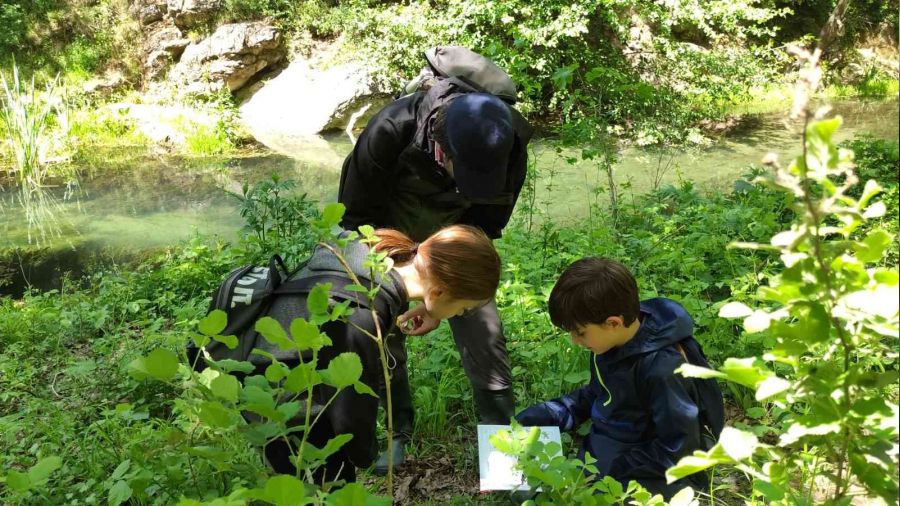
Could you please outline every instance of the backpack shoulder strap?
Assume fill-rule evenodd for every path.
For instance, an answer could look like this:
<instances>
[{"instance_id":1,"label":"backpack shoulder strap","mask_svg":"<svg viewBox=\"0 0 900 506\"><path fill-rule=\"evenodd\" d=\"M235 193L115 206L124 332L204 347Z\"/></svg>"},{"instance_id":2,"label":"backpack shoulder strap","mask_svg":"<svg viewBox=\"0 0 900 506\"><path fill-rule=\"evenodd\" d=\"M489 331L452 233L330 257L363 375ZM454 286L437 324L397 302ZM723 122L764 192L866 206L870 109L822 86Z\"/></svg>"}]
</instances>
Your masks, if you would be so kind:
<instances>
[{"instance_id":1,"label":"backpack shoulder strap","mask_svg":"<svg viewBox=\"0 0 900 506\"><path fill-rule=\"evenodd\" d=\"M349 277L336 274L324 274L303 277L286 281L275 291L273 295L308 294L316 285L324 283L331 283L330 295L342 300L351 301L358 306L368 309L375 309L381 315L388 315L392 314L392 308L385 295L380 292L374 299L374 308L372 308L369 300L363 293L347 290L346 287L354 283ZM361 279L363 286L370 287L372 283L366 279Z\"/></svg>"}]
</instances>

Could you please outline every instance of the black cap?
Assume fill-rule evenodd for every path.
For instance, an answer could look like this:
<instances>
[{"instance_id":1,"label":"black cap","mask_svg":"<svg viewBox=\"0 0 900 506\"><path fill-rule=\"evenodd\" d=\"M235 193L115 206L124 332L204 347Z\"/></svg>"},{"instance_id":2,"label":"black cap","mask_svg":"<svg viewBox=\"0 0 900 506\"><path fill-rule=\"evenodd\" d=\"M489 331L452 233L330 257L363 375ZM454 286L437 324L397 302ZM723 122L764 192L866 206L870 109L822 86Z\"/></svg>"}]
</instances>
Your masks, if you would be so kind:
<instances>
[{"instance_id":1,"label":"black cap","mask_svg":"<svg viewBox=\"0 0 900 506\"><path fill-rule=\"evenodd\" d=\"M489 198L497 196L504 191L509 157L514 143L514 133L511 114L506 104L494 95L485 93L468 93L453 100L447 107L445 128L448 145L446 149L453 163L453 175L460 193L468 197L477 198Z\"/></svg>"}]
</instances>

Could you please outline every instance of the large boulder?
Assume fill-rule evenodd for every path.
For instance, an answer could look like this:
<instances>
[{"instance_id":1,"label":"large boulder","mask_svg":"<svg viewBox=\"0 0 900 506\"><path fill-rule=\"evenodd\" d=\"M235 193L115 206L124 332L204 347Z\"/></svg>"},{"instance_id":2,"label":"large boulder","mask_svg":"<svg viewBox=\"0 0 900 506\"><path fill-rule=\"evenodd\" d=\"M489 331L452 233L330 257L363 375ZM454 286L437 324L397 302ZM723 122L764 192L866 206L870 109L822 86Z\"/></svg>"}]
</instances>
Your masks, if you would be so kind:
<instances>
[{"instance_id":1,"label":"large boulder","mask_svg":"<svg viewBox=\"0 0 900 506\"><path fill-rule=\"evenodd\" d=\"M245 85L251 78L260 72L279 63L284 57L283 39L277 28L264 22L247 22L220 26L209 38L187 46L177 64L169 75L169 80L177 84L186 84L185 92L206 92L227 89L233 92Z\"/></svg>"},{"instance_id":2,"label":"large boulder","mask_svg":"<svg viewBox=\"0 0 900 506\"><path fill-rule=\"evenodd\" d=\"M372 78L364 64L357 61L320 69L315 60L297 59L275 78L267 82L248 100L240 106L240 118L257 140L272 147L271 139L279 139L278 144L283 144L284 139L293 137L302 138L329 130L346 130L351 122L356 126L364 126L367 118L379 110L389 99L386 95L377 93Z\"/></svg>"},{"instance_id":3,"label":"large boulder","mask_svg":"<svg viewBox=\"0 0 900 506\"><path fill-rule=\"evenodd\" d=\"M178 28L172 25L159 24L147 34L143 43L142 60L144 79L149 80L155 80L163 77L171 66L179 57L190 43L190 39L186 38Z\"/></svg>"},{"instance_id":4,"label":"large boulder","mask_svg":"<svg viewBox=\"0 0 900 506\"><path fill-rule=\"evenodd\" d=\"M184 29L190 28L207 22L213 19L217 11L223 6L223 0L167 0L167 9L170 16L178 27Z\"/></svg>"}]
</instances>

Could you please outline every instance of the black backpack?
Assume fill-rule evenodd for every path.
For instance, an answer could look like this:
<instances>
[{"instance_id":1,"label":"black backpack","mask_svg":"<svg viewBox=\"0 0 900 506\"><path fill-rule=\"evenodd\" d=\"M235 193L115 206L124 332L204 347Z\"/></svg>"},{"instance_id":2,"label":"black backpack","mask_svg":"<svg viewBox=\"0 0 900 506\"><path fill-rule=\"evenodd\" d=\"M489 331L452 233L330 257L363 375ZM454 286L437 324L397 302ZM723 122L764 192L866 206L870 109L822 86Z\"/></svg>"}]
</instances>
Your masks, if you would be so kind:
<instances>
[{"instance_id":1,"label":"black backpack","mask_svg":"<svg viewBox=\"0 0 900 506\"><path fill-rule=\"evenodd\" d=\"M204 347L213 360L231 359L241 361L248 360L257 340L257 333L254 328L256 321L265 316L276 298L283 295L298 295L307 294L319 283L331 283L330 296L333 300L351 301L356 308L371 309L370 301L361 293L346 290L347 285L355 283L349 276L334 274L315 275L292 279L308 262L289 272L280 256L273 255L267 266L246 265L233 270L213 293L209 311L222 310L227 314L227 326L219 335L232 335L238 337L238 346L231 350L223 343L213 340ZM200 350L192 341L187 348L190 361L199 372L206 367L205 360L196 360ZM374 301L375 310L384 315L391 311L391 306L380 290ZM363 285L369 288L372 282L364 277L358 277Z\"/></svg>"},{"instance_id":2,"label":"black backpack","mask_svg":"<svg viewBox=\"0 0 900 506\"><path fill-rule=\"evenodd\" d=\"M516 85L508 74L489 59L467 48L460 46L439 46L428 50L424 54L427 63L416 77L405 86L400 95L406 95L419 91L429 89L435 80L439 80L443 78L455 78L459 79L475 90L491 93L509 104L516 104Z\"/></svg>"}]
</instances>

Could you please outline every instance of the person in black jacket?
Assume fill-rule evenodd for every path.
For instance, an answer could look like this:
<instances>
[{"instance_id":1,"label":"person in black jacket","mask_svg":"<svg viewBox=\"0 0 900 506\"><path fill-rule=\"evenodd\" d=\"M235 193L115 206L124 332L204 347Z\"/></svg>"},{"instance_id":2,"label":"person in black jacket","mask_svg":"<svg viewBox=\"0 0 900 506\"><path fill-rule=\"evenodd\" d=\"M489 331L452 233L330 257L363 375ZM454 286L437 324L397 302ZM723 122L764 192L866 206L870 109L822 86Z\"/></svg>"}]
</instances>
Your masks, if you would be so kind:
<instances>
[{"instance_id":1,"label":"person in black jacket","mask_svg":"<svg viewBox=\"0 0 900 506\"><path fill-rule=\"evenodd\" d=\"M479 92L459 78L440 79L427 91L414 93L390 103L371 119L343 164L338 200L347 207L342 223L345 228L354 228L364 224L401 230L415 240L420 240L441 227L455 223L472 225L481 229L491 238L499 238L510 217L526 176L527 158L526 148L533 130L517 111L493 95ZM514 410L509 359L496 305L493 301L471 313L448 320L465 369L472 386L477 410L481 423L508 423ZM396 463L404 460L404 442L412 432L414 415L406 366L405 337L395 332L389 341L393 355L398 358L392 390L393 416L400 435L393 449ZM405 332L410 335L422 335L436 328L437 322L414 314L415 328ZM376 471L386 471L386 455L376 465Z\"/></svg>"},{"instance_id":2,"label":"person in black jacket","mask_svg":"<svg viewBox=\"0 0 900 506\"><path fill-rule=\"evenodd\" d=\"M557 326L570 332L574 343L592 351L589 383L565 396L532 406L517 415L517 421L526 426L557 426L563 431L574 431L586 420L591 420L591 429L583 441L579 459L588 453L595 458L599 477L610 476L624 484L634 479L652 492L668 498L686 485L702 490L708 488L708 476L701 472L670 484L666 482L665 472L683 457L713 446L724 425L724 406L721 392L715 380L683 377L673 371L686 362L709 368L698 342L692 336L692 320L683 307L671 299L659 298L639 301L636 280L624 265L609 259L585 258L574 263L564 271L551 292L549 303L551 320Z\"/></svg>"},{"instance_id":3,"label":"person in black jacket","mask_svg":"<svg viewBox=\"0 0 900 506\"><path fill-rule=\"evenodd\" d=\"M399 231L380 229L375 232L380 239L373 249L386 253L394 260L394 267L378 282L381 292L378 297L384 304L376 304L379 325L384 333L397 320L403 321L414 317L404 314L409 301L421 301L422 317L439 321L481 306L493 298L500 278L500 259L487 235L473 227L456 225L441 229L419 245ZM337 434L350 434L354 437L313 474L316 483L338 480L355 481L357 467L369 467L377 456L376 419L379 401L375 398L348 388L340 392L307 436L310 443L320 448ZM376 334L375 324L369 311L356 310L346 322L336 320L320 327L333 343L319 351L317 369L325 369L333 358L344 352L357 352L363 365L362 381L374 390L382 380L382 369L377 343L360 329ZM319 245L307 265L290 280L314 277L348 277L345 267L331 250ZM283 294L276 298L267 314L288 329L295 318L308 316L305 294ZM296 470L291 460L292 450L285 441L279 439L268 444L265 449L267 460L277 473L295 474ZM365 263L369 247L356 240L343 250L342 255L357 276L367 280L371 275ZM299 365L295 352L283 350L259 337L254 345L292 367ZM335 392L332 387L321 385L314 389L314 408L318 413ZM250 360L256 364L258 375L271 363L264 355L254 354ZM297 423L302 424L303 415L298 413Z\"/></svg>"}]
</instances>

